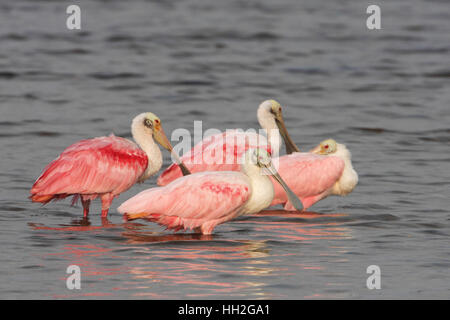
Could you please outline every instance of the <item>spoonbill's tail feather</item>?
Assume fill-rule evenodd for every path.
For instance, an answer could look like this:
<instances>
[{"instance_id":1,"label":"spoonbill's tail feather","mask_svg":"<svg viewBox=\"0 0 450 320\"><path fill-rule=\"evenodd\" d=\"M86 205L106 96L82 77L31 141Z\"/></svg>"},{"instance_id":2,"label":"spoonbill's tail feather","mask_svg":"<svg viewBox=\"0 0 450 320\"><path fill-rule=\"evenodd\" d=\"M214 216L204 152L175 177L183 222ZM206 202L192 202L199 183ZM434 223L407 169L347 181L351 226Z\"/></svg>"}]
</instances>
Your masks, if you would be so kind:
<instances>
[{"instance_id":1,"label":"spoonbill's tail feather","mask_svg":"<svg viewBox=\"0 0 450 320\"><path fill-rule=\"evenodd\" d=\"M56 201L64 199L67 197L72 196L69 194L59 194L55 195L39 194L33 194L28 198L32 200L32 202L38 202L43 204L44 205L52 201ZM76 200L72 200L72 206L75 202L76 204Z\"/></svg>"},{"instance_id":2,"label":"spoonbill's tail feather","mask_svg":"<svg viewBox=\"0 0 450 320\"><path fill-rule=\"evenodd\" d=\"M39 202L45 204L53 200L54 196L55 195L43 195L35 194L28 197L34 202Z\"/></svg>"},{"instance_id":3,"label":"spoonbill's tail feather","mask_svg":"<svg viewBox=\"0 0 450 320\"><path fill-rule=\"evenodd\" d=\"M146 213L125 213L124 216L125 221L130 221L142 218L147 218L148 216L148 214Z\"/></svg>"}]
</instances>

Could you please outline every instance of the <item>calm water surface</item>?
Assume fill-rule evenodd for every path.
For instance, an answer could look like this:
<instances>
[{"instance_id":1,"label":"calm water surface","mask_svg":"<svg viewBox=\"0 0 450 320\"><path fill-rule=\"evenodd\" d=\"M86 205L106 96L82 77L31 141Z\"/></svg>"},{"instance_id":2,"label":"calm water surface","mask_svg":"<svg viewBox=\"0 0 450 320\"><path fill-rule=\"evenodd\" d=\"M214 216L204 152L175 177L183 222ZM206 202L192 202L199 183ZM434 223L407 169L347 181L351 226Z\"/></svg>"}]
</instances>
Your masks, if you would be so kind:
<instances>
[{"instance_id":1,"label":"calm water surface","mask_svg":"<svg viewBox=\"0 0 450 320\"><path fill-rule=\"evenodd\" d=\"M356 1L319 2L315 1L223 1L214 3L192 0L150 1L79 1L82 11L82 31L70 31L65 28L66 4L58 1L7 1L0 3L0 244L0 299L145 298L227 299L380 298L450 298L449 206L450 168L450 13L447 1L377 1L382 10L382 31L369 31L365 26L367 4ZM81 139L111 133L129 138L130 119L139 112L152 111L159 115L168 134L178 127L192 130L194 120L203 120L203 128L257 128L256 105L270 97L283 103L286 123L296 144L307 150L329 136L349 146L361 181L352 194L344 198L331 197L313 206L308 214L287 214L278 207L216 227L212 236L168 232L151 223L124 223L115 208L138 191L155 186L155 177L121 195L114 203L108 221L100 221L98 202L93 205L90 221L81 220L81 206L71 207L68 200L42 207L27 200L29 189L41 170L67 146ZM66 268L73 263L82 269L82 290L66 289ZM366 268L373 263L381 268L382 290L368 290ZM165 167L170 159L165 153Z\"/></svg>"}]
</instances>

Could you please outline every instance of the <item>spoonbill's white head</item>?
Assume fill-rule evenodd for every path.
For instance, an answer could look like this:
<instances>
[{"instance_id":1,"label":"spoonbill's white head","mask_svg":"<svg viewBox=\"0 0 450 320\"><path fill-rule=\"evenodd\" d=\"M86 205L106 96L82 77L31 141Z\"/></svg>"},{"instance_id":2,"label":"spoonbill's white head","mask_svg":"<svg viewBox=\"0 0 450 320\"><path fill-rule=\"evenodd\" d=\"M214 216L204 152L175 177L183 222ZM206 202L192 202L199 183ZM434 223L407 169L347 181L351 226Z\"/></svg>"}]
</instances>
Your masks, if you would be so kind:
<instances>
[{"instance_id":1,"label":"spoonbill's white head","mask_svg":"<svg viewBox=\"0 0 450 320\"><path fill-rule=\"evenodd\" d=\"M153 141L155 141L164 148L171 152L172 156L176 159L182 170L184 175L191 173L180 160L177 155L173 152L173 148L164 131L161 124L161 120L154 114L150 112L146 112L138 115L133 119L131 129L133 137L139 145L147 154L149 161L148 168L143 178L145 178L159 170L162 165L162 156L158 148Z\"/></svg>"},{"instance_id":2,"label":"spoonbill's white head","mask_svg":"<svg viewBox=\"0 0 450 320\"><path fill-rule=\"evenodd\" d=\"M147 140L151 137L159 144L166 149L170 151L172 150L172 146L167 138L161 125L161 120L154 114L150 112L145 112L147 113L142 113L135 117L132 122L132 134L134 138L139 145L146 144L143 140Z\"/></svg>"},{"instance_id":3,"label":"spoonbill's white head","mask_svg":"<svg viewBox=\"0 0 450 320\"><path fill-rule=\"evenodd\" d=\"M337 156L341 158L345 161L347 161L351 162L351 154L350 152L344 144L337 143L334 139L327 139L323 141L317 146L311 150L309 151L312 153L322 155L330 155Z\"/></svg>"},{"instance_id":4,"label":"spoonbill's white head","mask_svg":"<svg viewBox=\"0 0 450 320\"><path fill-rule=\"evenodd\" d=\"M358 182L358 174L354 169L352 165L351 157L351 153L344 144L339 144L333 139L328 139L323 141L309 152L321 155L327 155L336 156L342 159L345 163L344 170L341 177L338 181L333 188L332 193L338 195L346 195L353 191Z\"/></svg>"},{"instance_id":5,"label":"spoonbill's white head","mask_svg":"<svg viewBox=\"0 0 450 320\"><path fill-rule=\"evenodd\" d=\"M323 141L317 146L311 150L309 151L312 153L323 155L327 155L335 153L338 149L338 145L336 141L333 139L327 139ZM341 145L345 148L346 150L345 146Z\"/></svg>"},{"instance_id":6,"label":"spoonbill's white head","mask_svg":"<svg viewBox=\"0 0 450 320\"><path fill-rule=\"evenodd\" d=\"M302 203L289 187L287 185L272 165L271 157L265 149L261 148L256 148L247 150L243 157L244 157L244 162L240 169L252 180L253 193L259 192L262 199L258 200L262 203L268 202L266 208L272 202L274 194L273 193L273 185L267 175L262 172L263 171L267 172L270 175L282 186L291 202L297 210L301 211L303 207ZM252 195L253 199L259 196L257 195ZM261 210L266 207L262 207Z\"/></svg>"},{"instance_id":7,"label":"spoonbill's white head","mask_svg":"<svg viewBox=\"0 0 450 320\"><path fill-rule=\"evenodd\" d=\"M257 113L258 120L261 127L267 131L268 138L271 138L271 130L278 129L285 143L287 153L289 154L293 152L299 152L299 149L291 139L285 126L280 103L274 100L266 100L260 104Z\"/></svg>"}]
</instances>

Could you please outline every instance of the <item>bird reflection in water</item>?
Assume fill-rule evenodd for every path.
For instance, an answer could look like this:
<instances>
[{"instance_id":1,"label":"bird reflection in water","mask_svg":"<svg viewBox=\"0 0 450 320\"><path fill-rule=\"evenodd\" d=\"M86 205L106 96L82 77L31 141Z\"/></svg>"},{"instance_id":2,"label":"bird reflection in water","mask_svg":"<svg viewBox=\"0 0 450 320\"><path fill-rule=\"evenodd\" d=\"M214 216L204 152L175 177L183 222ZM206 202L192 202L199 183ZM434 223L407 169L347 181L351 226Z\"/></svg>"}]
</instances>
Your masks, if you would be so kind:
<instances>
[{"instance_id":1,"label":"bird reflection in water","mask_svg":"<svg viewBox=\"0 0 450 320\"><path fill-rule=\"evenodd\" d=\"M241 220L241 223L251 223L255 225L253 230L270 234L279 239L282 238L303 241L308 240L331 239L348 239L352 237L349 227L342 226L343 222L336 221L336 218L348 216L344 213L339 213L325 214L314 212L296 212L281 210L266 210L251 216L258 219ZM261 221L258 217L269 217ZM315 223L314 219L321 219ZM275 220L269 218L274 216ZM323 218L327 219L324 222ZM285 219L278 219L280 218L287 218Z\"/></svg>"},{"instance_id":2,"label":"bird reflection in water","mask_svg":"<svg viewBox=\"0 0 450 320\"><path fill-rule=\"evenodd\" d=\"M173 233L153 224L137 223L123 223L115 224L106 219L101 219L101 225L95 225L88 219L74 219L70 224L51 227L35 223L28 223L32 229L44 231L41 236L46 237L67 239L66 231L79 232L93 232L94 237L89 240L91 244L80 244L79 238L75 243L65 242L54 251L44 255L65 261L67 265L76 264L82 268L84 277L91 280L90 285L84 287L83 295L102 295L123 296L124 292L135 297L162 298L180 298L181 291L186 298L211 298L228 296L272 299L284 297L276 295L268 288L277 277L285 277L296 272L292 268L300 268L308 272L317 272L322 266L305 262L294 265L280 265L276 262L284 256L292 254L273 249L281 245L272 242L312 241L320 239L342 239L351 237L351 230L336 218L346 214L295 213L278 210L268 210L229 223L219 228L217 233L210 235L190 233ZM107 283L114 280L120 284L112 288ZM73 297L82 293L68 295L66 291L61 297Z\"/></svg>"},{"instance_id":3,"label":"bird reflection in water","mask_svg":"<svg viewBox=\"0 0 450 320\"><path fill-rule=\"evenodd\" d=\"M89 218L90 217L84 217L80 219L73 219L69 225L65 224L61 224L57 227L49 227L44 225L40 223L33 223L31 222L27 224L33 229L36 230L44 230L65 231L86 231L99 230L107 228L116 227L123 224L113 224L106 218L101 218L101 226L93 226Z\"/></svg>"},{"instance_id":4,"label":"bird reflection in water","mask_svg":"<svg viewBox=\"0 0 450 320\"><path fill-rule=\"evenodd\" d=\"M266 241L254 240L234 240L220 239L214 235L163 235L159 236L127 233L123 235L129 238L128 243L132 245L141 244L145 242L153 243L157 241L177 241L169 246L140 246L135 248L140 254L135 257L130 269L130 274L142 284L152 287L164 288L165 293L169 296L176 297L179 290L187 292L186 297L194 298L227 295L240 296L242 290L251 291L253 295L269 298L263 289L267 284L262 277L271 275L275 276L283 271L283 268L273 267L270 260L271 251L267 246ZM192 241L202 241L196 244L191 246Z\"/></svg>"}]
</instances>

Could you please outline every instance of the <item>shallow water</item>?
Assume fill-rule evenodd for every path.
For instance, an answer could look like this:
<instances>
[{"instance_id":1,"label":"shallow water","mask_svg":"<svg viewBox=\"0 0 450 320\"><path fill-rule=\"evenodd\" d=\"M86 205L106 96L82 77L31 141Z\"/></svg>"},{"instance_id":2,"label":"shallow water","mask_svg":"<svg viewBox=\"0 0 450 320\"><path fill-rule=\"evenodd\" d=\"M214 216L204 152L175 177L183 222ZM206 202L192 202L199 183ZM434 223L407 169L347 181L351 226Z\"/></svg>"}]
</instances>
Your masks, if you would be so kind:
<instances>
[{"instance_id":1,"label":"shallow water","mask_svg":"<svg viewBox=\"0 0 450 320\"><path fill-rule=\"evenodd\" d=\"M192 0L156 1L81 1L83 31L70 31L65 28L65 4L55 1L8 1L0 3L0 220L0 298L114 298L260 299L339 298L450 298L449 274L450 98L450 14L447 1L378 1L382 11L382 31L369 31L365 26L367 4L354 1L337 1L321 4L317 1L223 1L215 4ZM129 137L130 119L139 112L151 111L160 116L167 134L178 127L192 130L194 120L203 120L203 128L258 128L255 112L258 104L269 97L282 102L288 130L299 146L307 150L329 136L349 146L360 181L353 193L346 198L330 197L313 206L307 215L287 214L278 207L219 226L211 236L167 232L152 223L123 223L116 206L144 188L155 186L155 177L121 195L113 204L109 221L100 221L98 202L93 205L90 221L81 220L81 206L71 207L68 199L42 207L27 200L29 189L41 170L66 147L79 139L110 134ZM77 264L82 270L81 290L66 289L66 266ZM366 286L368 265L378 265L381 270L381 290L369 290ZM170 162L165 152L165 166Z\"/></svg>"}]
</instances>

